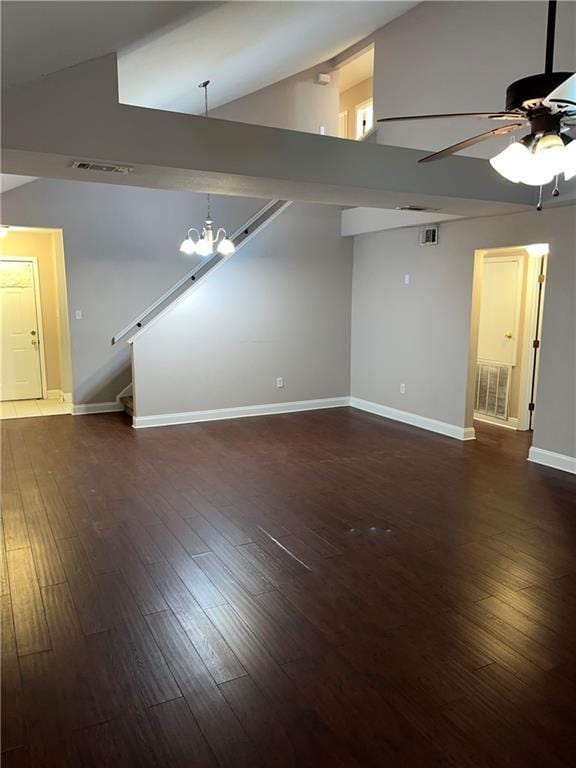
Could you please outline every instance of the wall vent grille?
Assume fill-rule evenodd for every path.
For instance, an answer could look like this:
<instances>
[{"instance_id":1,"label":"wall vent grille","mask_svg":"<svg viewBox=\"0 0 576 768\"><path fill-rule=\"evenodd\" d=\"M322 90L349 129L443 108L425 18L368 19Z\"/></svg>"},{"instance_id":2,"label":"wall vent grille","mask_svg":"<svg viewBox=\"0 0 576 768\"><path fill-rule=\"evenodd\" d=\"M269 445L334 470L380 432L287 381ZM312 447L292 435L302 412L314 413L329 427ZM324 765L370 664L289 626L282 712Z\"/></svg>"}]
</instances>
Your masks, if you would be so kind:
<instances>
[{"instance_id":1,"label":"wall vent grille","mask_svg":"<svg viewBox=\"0 0 576 768\"><path fill-rule=\"evenodd\" d=\"M476 412L504 420L508 419L508 412L511 377L511 366L501 365L479 362L477 372L475 403Z\"/></svg>"},{"instance_id":2,"label":"wall vent grille","mask_svg":"<svg viewBox=\"0 0 576 768\"><path fill-rule=\"evenodd\" d=\"M89 161L81 161L77 160L72 162L72 167L81 170L97 171L107 173L127 174L133 171L133 167L127 166L109 164L105 164Z\"/></svg>"},{"instance_id":3,"label":"wall vent grille","mask_svg":"<svg viewBox=\"0 0 576 768\"><path fill-rule=\"evenodd\" d=\"M424 246L434 246L438 244L439 228L438 226L430 226L420 230L419 235L419 245Z\"/></svg>"}]
</instances>

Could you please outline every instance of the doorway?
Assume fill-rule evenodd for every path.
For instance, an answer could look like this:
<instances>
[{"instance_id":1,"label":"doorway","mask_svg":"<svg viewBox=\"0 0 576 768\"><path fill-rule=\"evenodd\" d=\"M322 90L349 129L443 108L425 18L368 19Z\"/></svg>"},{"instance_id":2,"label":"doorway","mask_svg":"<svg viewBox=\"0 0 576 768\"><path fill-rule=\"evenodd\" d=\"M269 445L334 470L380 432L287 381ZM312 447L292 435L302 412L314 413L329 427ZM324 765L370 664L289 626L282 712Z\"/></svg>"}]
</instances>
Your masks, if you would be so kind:
<instances>
[{"instance_id":1,"label":"doorway","mask_svg":"<svg viewBox=\"0 0 576 768\"><path fill-rule=\"evenodd\" d=\"M374 45L370 45L346 60L339 68L339 137L357 140L362 140L370 133L374 125L373 98Z\"/></svg>"},{"instance_id":2,"label":"doorway","mask_svg":"<svg viewBox=\"0 0 576 768\"><path fill-rule=\"evenodd\" d=\"M72 386L67 298L62 233L58 230L3 226L0 248L0 417L4 419L70 413Z\"/></svg>"},{"instance_id":3,"label":"doorway","mask_svg":"<svg viewBox=\"0 0 576 768\"><path fill-rule=\"evenodd\" d=\"M532 431L536 417L536 402L540 348L540 338L548 249L548 244L532 245L476 251L473 293L468 396L468 412L476 422L487 422L497 426L520 431Z\"/></svg>"}]
</instances>

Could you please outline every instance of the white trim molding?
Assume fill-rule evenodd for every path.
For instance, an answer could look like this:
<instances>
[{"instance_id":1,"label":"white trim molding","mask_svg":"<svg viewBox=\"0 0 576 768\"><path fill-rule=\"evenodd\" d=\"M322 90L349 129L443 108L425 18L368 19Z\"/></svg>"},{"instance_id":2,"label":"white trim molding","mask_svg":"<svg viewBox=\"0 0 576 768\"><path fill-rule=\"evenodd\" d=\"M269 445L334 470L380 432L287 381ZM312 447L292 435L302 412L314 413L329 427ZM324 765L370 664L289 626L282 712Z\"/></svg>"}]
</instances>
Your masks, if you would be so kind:
<instances>
[{"instance_id":1,"label":"white trim molding","mask_svg":"<svg viewBox=\"0 0 576 768\"><path fill-rule=\"evenodd\" d=\"M519 426L519 422L518 418L509 417L505 420L485 414L474 412L474 420L509 429L518 430Z\"/></svg>"},{"instance_id":2,"label":"white trim molding","mask_svg":"<svg viewBox=\"0 0 576 768\"><path fill-rule=\"evenodd\" d=\"M297 412L349 406L350 400L348 396L270 404L235 407L210 410L133 417L133 428L143 428L185 424L208 421Z\"/></svg>"},{"instance_id":3,"label":"white trim molding","mask_svg":"<svg viewBox=\"0 0 576 768\"><path fill-rule=\"evenodd\" d=\"M72 415L84 415L104 413L124 411L124 406L120 403L116 401L112 402L90 403L86 404L74 404L72 407Z\"/></svg>"},{"instance_id":4,"label":"white trim molding","mask_svg":"<svg viewBox=\"0 0 576 768\"><path fill-rule=\"evenodd\" d=\"M51 390L47 390L46 397L50 400L54 400L63 401L63 394L62 390L58 389L53 389Z\"/></svg>"},{"instance_id":5,"label":"white trim molding","mask_svg":"<svg viewBox=\"0 0 576 768\"><path fill-rule=\"evenodd\" d=\"M529 451L528 460L532 462L566 472L576 474L576 457L565 455L532 446Z\"/></svg>"},{"instance_id":6,"label":"white trim molding","mask_svg":"<svg viewBox=\"0 0 576 768\"><path fill-rule=\"evenodd\" d=\"M459 440L466 441L475 439L475 431L473 427L466 428L429 418L416 414L404 411L361 399L362 398L350 397L350 406L386 418L408 424L412 426L431 431Z\"/></svg>"}]
</instances>

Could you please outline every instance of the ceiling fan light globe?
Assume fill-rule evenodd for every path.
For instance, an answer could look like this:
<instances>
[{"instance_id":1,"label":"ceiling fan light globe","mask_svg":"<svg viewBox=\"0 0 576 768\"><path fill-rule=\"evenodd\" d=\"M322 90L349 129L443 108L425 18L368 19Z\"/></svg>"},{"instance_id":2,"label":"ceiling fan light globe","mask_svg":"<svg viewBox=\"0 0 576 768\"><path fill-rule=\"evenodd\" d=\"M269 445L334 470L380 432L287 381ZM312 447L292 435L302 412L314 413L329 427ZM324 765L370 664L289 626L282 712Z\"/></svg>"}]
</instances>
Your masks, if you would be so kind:
<instances>
[{"instance_id":1,"label":"ceiling fan light globe","mask_svg":"<svg viewBox=\"0 0 576 768\"><path fill-rule=\"evenodd\" d=\"M189 236L181 243L179 251L187 255L193 255L196 251L196 243Z\"/></svg>"},{"instance_id":2,"label":"ceiling fan light globe","mask_svg":"<svg viewBox=\"0 0 576 768\"><path fill-rule=\"evenodd\" d=\"M514 142L501 152L489 161L492 167L501 175L508 180L514 183L521 181L525 166L533 159L530 152L522 142Z\"/></svg>"},{"instance_id":3,"label":"ceiling fan light globe","mask_svg":"<svg viewBox=\"0 0 576 768\"><path fill-rule=\"evenodd\" d=\"M521 183L532 186L542 186L551 182L556 174L553 164L547 161L543 152L541 155L530 154L528 161L524 164L520 179Z\"/></svg>"},{"instance_id":4,"label":"ceiling fan light globe","mask_svg":"<svg viewBox=\"0 0 576 768\"><path fill-rule=\"evenodd\" d=\"M566 148L562 140L559 136L550 136L546 135L537 143L534 155L534 161L542 171L544 173L549 172L553 175L558 175L564 171L566 164Z\"/></svg>"},{"instance_id":5,"label":"ceiling fan light globe","mask_svg":"<svg viewBox=\"0 0 576 768\"><path fill-rule=\"evenodd\" d=\"M196 254L202 257L206 257L212 255L213 251L213 244L211 240L203 237L198 242L196 246Z\"/></svg>"},{"instance_id":6,"label":"ceiling fan light globe","mask_svg":"<svg viewBox=\"0 0 576 768\"><path fill-rule=\"evenodd\" d=\"M236 250L233 242L229 238L225 238L218 244L218 251L221 255L228 256L233 254Z\"/></svg>"}]
</instances>

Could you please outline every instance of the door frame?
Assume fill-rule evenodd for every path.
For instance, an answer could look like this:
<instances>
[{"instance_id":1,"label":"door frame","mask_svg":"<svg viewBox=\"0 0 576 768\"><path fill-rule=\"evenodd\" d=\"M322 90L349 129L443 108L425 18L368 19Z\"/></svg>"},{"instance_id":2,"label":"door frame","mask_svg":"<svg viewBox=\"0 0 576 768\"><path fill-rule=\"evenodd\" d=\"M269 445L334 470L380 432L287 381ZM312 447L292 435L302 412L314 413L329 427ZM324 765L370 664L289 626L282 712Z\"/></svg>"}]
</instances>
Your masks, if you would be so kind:
<instances>
[{"instance_id":1,"label":"door frame","mask_svg":"<svg viewBox=\"0 0 576 768\"><path fill-rule=\"evenodd\" d=\"M473 272L467 384L465 410L465 423L467 427L473 427L474 417L474 395L475 391L481 292L484 258L492 253L495 258L507 255L513 256L515 252L524 252L526 256L524 269L525 281L524 295L525 307L522 337L518 339L518 349L522 349L522 363L518 374L520 378L517 425L498 423L497 426L525 431L529 430L530 414L528 407L531 400L534 355L533 339L541 339L544 299L549 250L544 254L536 256L530 253L531 244L512 246L495 246L476 249L474 253L474 268ZM541 348L537 349L534 395L536 403L538 374ZM538 282L540 273L544 275L543 283ZM538 297L541 284L540 307L538 307Z\"/></svg>"},{"instance_id":2,"label":"door frame","mask_svg":"<svg viewBox=\"0 0 576 768\"><path fill-rule=\"evenodd\" d=\"M354 106L354 125L355 139L358 141L362 140L370 130L374 127L375 123L374 118L374 112L373 110L372 122L372 126L359 136L356 135L358 130L358 113L367 107L371 104L374 111L374 99L372 95L371 97L359 103Z\"/></svg>"},{"instance_id":3,"label":"door frame","mask_svg":"<svg viewBox=\"0 0 576 768\"><path fill-rule=\"evenodd\" d=\"M535 339L541 340L542 319L546 282L546 275L548 260L548 253L533 257L528 250L527 260L524 329L522 343L523 347L521 376L518 404L518 430L527 431L530 425L530 413L528 409L531 401L532 389L532 381L534 376L534 395L537 396L537 386L540 356L540 348L534 350L533 343ZM534 369L534 353L536 353L536 364ZM540 291L540 307L538 303L538 295ZM543 280L540 284L540 275L543 275Z\"/></svg>"},{"instance_id":4,"label":"door frame","mask_svg":"<svg viewBox=\"0 0 576 768\"><path fill-rule=\"evenodd\" d=\"M32 264L36 313L36 318L39 338L38 341L40 356L40 375L41 381L42 399L47 399L47 384L46 367L44 343L44 333L42 319L42 310L38 261L37 257L33 256L10 256L4 253L0 258L0 262L11 261L28 262Z\"/></svg>"}]
</instances>

